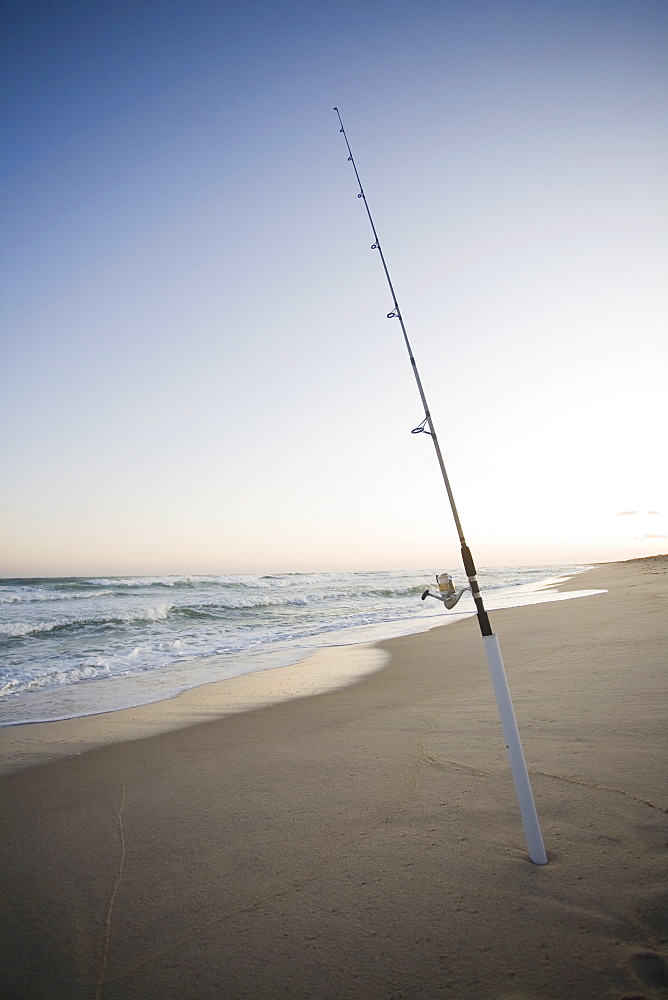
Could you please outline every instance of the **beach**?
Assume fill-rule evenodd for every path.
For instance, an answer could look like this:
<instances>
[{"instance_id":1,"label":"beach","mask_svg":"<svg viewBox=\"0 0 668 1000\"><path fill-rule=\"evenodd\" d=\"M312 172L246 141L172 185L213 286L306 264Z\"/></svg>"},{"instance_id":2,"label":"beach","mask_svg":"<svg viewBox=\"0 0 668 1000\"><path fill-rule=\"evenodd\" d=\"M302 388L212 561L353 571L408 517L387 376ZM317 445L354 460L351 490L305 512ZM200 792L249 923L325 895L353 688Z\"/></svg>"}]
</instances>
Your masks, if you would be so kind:
<instances>
[{"instance_id":1,"label":"beach","mask_svg":"<svg viewBox=\"0 0 668 1000\"><path fill-rule=\"evenodd\" d=\"M606 591L573 600L495 611L490 615L502 649L549 861L540 867L529 861L476 619L366 646L318 651L318 670L310 661L207 685L166 702L94 717L1 729L2 876L0 990L8 998L162 998L421 1000L443 997L489 1000L651 1000L668 995L667 763L666 605L668 556L599 565L562 586Z\"/></svg>"}]
</instances>

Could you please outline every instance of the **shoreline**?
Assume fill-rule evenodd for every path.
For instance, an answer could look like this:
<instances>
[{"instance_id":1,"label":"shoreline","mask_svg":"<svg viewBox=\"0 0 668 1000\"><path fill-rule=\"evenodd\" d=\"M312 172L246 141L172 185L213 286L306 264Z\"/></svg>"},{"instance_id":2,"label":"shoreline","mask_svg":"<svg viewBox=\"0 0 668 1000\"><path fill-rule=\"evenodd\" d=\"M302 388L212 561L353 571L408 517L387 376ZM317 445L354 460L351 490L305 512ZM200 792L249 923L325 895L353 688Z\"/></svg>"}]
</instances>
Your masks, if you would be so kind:
<instances>
[{"instance_id":1,"label":"shoreline","mask_svg":"<svg viewBox=\"0 0 668 1000\"><path fill-rule=\"evenodd\" d=\"M586 581L607 591L585 599L527 606L494 612L549 861L544 867L529 862L476 619L378 643L384 668L330 691L203 721L196 711L186 727L114 742L0 777L3 903L0 913L0 989L14 1000L108 1000L196 1000L223 995L229 1000L443 1000L659 1000L668 985L668 880L665 867L668 802L665 727L668 687L665 666L668 557L597 566Z\"/></svg>"},{"instance_id":2,"label":"shoreline","mask_svg":"<svg viewBox=\"0 0 668 1000\"><path fill-rule=\"evenodd\" d=\"M322 647L306 653L295 662L245 673L219 680L206 682L159 700L128 707L55 719L19 721L0 725L0 777L24 768L75 755L110 744L136 740L244 712L248 712L298 698L316 696L357 682L366 675L374 673L387 663L391 654L381 649L381 644L392 640L380 640ZM539 590L565 592L583 589L572 584L593 569L586 569L567 577L548 577ZM439 623L395 637L400 639L421 636L435 630L456 628L475 617L475 611L463 617ZM217 657L206 657L194 662L200 664ZM494 614L519 608L495 609ZM542 606L537 602L520 607ZM594 596L595 589L581 596Z\"/></svg>"},{"instance_id":3,"label":"shoreline","mask_svg":"<svg viewBox=\"0 0 668 1000\"><path fill-rule=\"evenodd\" d=\"M133 707L58 720L18 723L0 727L0 777L24 768L83 753L107 745L138 740L274 705L287 701L319 695L356 682L360 678L382 668L388 657L373 644L361 643L343 647L326 647L309 654L295 663L202 684L165 699Z\"/></svg>"},{"instance_id":4,"label":"shoreline","mask_svg":"<svg viewBox=\"0 0 668 1000\"><path fill-rule=\"evenodd\" d=\"M164 701L194 687L252 672L297 663L322 647L376 642L395 636L421 632L440 624L451 623L476 612L469 594L447 616L435 601L417 601L427 577L420 573L343 574L352 604L347 603L344 592L331 592L340 582L325 575L313 586L296 585L286 576L274 592L254 580L204 582L201 594L192 580L174 582L174 594L164 595L165 580L139 579L136 588L124 577L118 591L92 595L86 588L96 582L83 580L70 601L58 601L60 591L18 594L12 590L0 598L4 616L0 628L4 636L42 631L45 643L31 641L8 655L0 703L0 726L61 721ZM486 602L489 609L558 598L554 592L542 589L554 579L574 574L587 567L538 567L481 571L487 579ZM199 624L175 659L175 651L182 646L181 615L199 615L202 607L215 607L218 600L223 617L215 641L212 629L197 652ZM113 631L109 647L90 648L89 624L109 619ZM79 658L62 638L59 622L66 630L83 615L84 634ZM286 605L289 621L283 634L273 621L273 607ZM361 621L359 601L366 596L373 602L370 617ZM75 598L101 596L104 606L82 606ZM52 621L42 621L44 609L48 611L54 598L59 609ZM132 621L146 619L148 634L132 632ZM400 603L373 606L374 594L383 602L398 594ZM178 631L159 632L173 615ZM164 646L163 659L150 664L156 646ZM236 604L251 614L245 624ZM267 624L263 625L261 609L267 608ZM36 620L29 618L35 600ZM321 603L326 610L311 614Z\"/></svg>"}]
</instances>

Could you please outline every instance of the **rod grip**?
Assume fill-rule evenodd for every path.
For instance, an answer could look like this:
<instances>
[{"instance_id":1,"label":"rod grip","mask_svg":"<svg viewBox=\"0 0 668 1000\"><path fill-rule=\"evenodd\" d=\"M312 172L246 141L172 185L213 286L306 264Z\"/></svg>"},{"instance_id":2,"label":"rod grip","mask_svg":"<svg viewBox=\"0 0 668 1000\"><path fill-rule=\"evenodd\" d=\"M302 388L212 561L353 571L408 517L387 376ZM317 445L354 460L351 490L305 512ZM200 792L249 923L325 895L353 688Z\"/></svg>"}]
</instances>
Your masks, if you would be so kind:
<instances>
[{"instance_id":1,"label":"rod grip","mask_svg":"<svg viewBox=\"0 0 668 1000\"><path fill-rule=\"evenodd\" d=\"M476 576L476 570L471 552L468 546L464 543L461 547L461 554L466 574L469 579Z\"/></svg>"},{"instance_id":2,"label":"rod grip","mask_svg":"<svg viewBox=\"0 0 668 1000\"><path fill-rule=\"evenodd\" d=\"M482 598L477 580L477 575L475 566L472 555L468 546L466 543L462 543L461 550L462 559L466 574L469 580L471 591L477 611L477 617L482 637L492 636L493 632Z\"/></svg>"}]
</instances>

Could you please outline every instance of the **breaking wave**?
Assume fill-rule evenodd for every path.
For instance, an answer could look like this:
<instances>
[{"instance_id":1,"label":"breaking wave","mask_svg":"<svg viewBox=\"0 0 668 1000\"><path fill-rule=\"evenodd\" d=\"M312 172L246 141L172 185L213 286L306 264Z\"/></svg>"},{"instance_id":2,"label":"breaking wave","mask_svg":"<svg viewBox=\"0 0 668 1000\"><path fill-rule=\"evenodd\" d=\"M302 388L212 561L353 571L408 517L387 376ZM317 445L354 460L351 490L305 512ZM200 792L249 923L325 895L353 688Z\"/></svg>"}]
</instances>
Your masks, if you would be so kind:
<instances>
[{"instance_id":1,"label":"breaking wave","mask_svg":"<svg viewBox=\"0 0 668 1000\"><path fill-rule=\"evenodd\" d=\"M253 668L248 657L271 654L271 665L293 661L313 649L334 642L356 642L419 631L475 612L469 595L464 596L454 613L446 615L438 602L419 600L424 589L434 585L435 569L415 571L368 571L315 573L146 576L132 577L41 578L0 580L0 724L30 719L62 717L123 706L127 683L135 682L134 704L161 698L177 672L180 689L188 686L191 666L216 656L215 676L224 676L233 657L237 673ZM537 593L546 578L571 574L583 567L510 567L478 571L482 589L498 596L498 606L507 606L515 593ZM202 677L200 666L192 675Z\"/></svg>"}]
</instances>

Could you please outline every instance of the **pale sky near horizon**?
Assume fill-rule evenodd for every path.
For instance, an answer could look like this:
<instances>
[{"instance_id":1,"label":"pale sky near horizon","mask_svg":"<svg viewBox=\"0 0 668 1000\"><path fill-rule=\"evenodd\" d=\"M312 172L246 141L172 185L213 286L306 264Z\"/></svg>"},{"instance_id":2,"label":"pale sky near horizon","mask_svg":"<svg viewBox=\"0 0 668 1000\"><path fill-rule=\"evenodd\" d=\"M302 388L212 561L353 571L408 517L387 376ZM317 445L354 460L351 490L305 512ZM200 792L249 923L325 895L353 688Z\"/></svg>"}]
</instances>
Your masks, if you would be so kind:
<instances>
[{"instance_id":1,"label":"pale sky near horizon","mask_svg":"<svg viewBox=\"0 0 668 1000\"><path fill-rule=\"evenodd\" d=\"M340 108L417 357L469 545L479 565L601 562L668 551L665 426L668 127L668 4L651 0L451 0L292 2L7 0L3 5L3 207L1 576L253 572L459 566L456 534L429 438L410 434L423 415L398 324L385 318L391 303L335 113Z\"/></svg>"}]
</instances>

